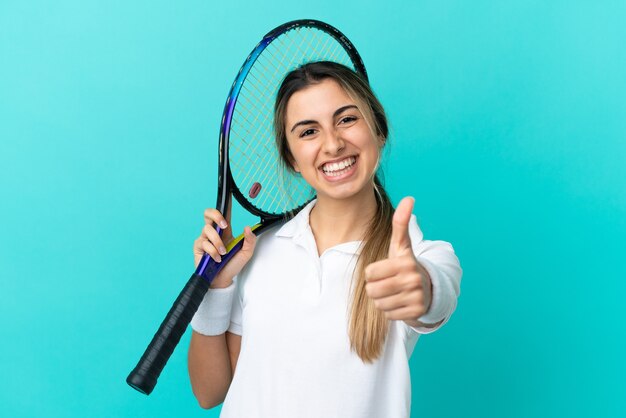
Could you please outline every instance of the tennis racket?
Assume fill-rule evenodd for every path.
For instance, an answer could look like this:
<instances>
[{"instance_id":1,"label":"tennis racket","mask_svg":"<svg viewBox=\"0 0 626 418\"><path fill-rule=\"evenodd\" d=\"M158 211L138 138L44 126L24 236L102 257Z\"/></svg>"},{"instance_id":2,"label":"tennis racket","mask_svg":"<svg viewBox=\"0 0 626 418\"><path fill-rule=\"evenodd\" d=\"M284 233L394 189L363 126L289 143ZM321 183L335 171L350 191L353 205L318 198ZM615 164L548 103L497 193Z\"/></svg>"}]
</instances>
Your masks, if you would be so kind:
<instances>
[{"instance_id":1,"label":"tennis racket","mask_svg":"<svg viewBox=\"0 0 626 418\"><path fill-rule=\"evenodd\" d=\"M336 28L317 20L298 20L283 24L266 34L247 58L234 81L226 102L220 129L217 209L223 214L227 213L231 192L243 208L261 219L252 229L257 235L276 223L294 215L314 198L314 190L299 176L288 171L280 161L273 133L273 106L279 86L288 72L305 63L317 61L334 61L353 69L367 79L363 63L353 44ZM242 248L243 234L230 242L220 264L205 254L191 277L175 301L138 363L126 380L131 387L147 395L152 392L164 367L203 299L212 281L227 262ZM221 229L216 225L216 229L221 236Z\"/></svg>"}]
</instances>

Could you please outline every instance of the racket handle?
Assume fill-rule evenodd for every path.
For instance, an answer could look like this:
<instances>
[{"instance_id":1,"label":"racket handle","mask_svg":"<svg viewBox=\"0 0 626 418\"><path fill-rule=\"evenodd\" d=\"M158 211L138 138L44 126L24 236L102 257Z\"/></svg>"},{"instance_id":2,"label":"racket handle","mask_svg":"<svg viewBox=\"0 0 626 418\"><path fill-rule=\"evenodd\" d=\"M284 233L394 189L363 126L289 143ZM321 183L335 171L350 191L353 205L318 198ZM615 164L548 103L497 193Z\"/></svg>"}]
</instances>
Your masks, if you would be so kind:
<instances>
[{"instance_id":1,"label":"racket handle","mask_svg":"<svg viewBox=\"0 0 626 418\"><path fill-rule=\"evenodd\" d=\"M149 395L155 387L158 378L203 299L211 283L194 272L174 303L136 366L125 380L129 385L140 392Z\"/></svg>"},{"instance_id":2,"label":"racket handle","mask_svg":"<svg viewBox=\"0 0 626 418\"><path fill-rule=\"evenodd\" d=\"M215 262L208 254L204 255L195 271L179 295L134 369L133 369L125 381L133 388L144 394L149 395L153 390L162 371L202 301L212 282L219 272L242 247L244 233L230 243L228 252L223 256L220 263ZM274 220L255 225L252 229L255 234L259 234L280 219Z\"/></svg>"}]
</instances>

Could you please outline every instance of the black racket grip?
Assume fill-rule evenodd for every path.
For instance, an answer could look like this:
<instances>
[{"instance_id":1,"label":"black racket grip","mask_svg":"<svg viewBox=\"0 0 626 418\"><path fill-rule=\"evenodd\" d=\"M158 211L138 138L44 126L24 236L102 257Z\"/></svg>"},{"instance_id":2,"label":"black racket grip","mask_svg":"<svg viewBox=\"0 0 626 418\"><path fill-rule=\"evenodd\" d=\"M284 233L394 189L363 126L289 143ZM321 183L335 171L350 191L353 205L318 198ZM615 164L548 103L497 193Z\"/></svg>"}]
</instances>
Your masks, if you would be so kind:
<instances>
[{"instance_id":1,"label":"black racket grip","mask_svg":"<svg viewBox=\"0 0 626 418\"><path fill-rule=\"evenodd\" d=\"M149 395L157 384L157 380L179 341L197 310L209 288L210 284L207 280L194 273L189 280L177 298L136 366L125 380L129 385L140 392Z\"/></svg>"}]
</instances>

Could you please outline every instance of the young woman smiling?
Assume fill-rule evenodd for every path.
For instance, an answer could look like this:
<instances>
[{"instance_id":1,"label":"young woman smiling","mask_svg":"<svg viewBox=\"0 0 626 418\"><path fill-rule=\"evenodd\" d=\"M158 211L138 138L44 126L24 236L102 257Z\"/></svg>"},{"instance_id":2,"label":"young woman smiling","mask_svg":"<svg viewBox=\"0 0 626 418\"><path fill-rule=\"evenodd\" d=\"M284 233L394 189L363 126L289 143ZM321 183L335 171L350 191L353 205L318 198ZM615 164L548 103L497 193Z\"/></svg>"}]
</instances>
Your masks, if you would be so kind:
<instances>
[{"instance_id":1,"label":"young woman smiling","mask_svg":"<svg viewBox=\"0 0 626 418\"><path fill-rule=\"evenodd\" d=\"M352 70L332 62L309 63L288 74L278 92L275 107L275 128L278 151L285 166L302 176L318 196L294 218L256 239L248 227L243 248L216 278L192 323L193 331L189 354L189 372L193 390L202 407L210 408L224 402L221 417L409 417L411 400L409 359L420 334L433 332L447 321L457 306L462 270L451 245L444 241L425 241L412 213L414 198L403 198L395 210L377 175L381 153L389 135L385 112L366 81ZM205 251L218 261L232 235L228 227L220 239L212 224L228 225L229 219L214 209L206 209L204 230L194 244L196 264Z\"/></svg>"}]
</instances>

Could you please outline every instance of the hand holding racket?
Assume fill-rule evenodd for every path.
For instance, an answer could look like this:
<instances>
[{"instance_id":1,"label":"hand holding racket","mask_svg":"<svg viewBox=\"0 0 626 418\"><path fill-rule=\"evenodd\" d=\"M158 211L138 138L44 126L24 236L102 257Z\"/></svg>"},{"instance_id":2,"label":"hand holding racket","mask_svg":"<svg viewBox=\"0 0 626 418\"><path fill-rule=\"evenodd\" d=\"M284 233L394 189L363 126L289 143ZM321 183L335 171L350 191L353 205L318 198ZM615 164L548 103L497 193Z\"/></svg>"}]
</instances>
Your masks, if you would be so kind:
<instances>
[{"instance_id":1,"label":"hand holding racket","mask_svg":"<svg viewBox=\"0 0 626 418\"><path fill-rule=\"evenodd\" d=\"M199 237L194 243L193 249L196 268L206 253L214 260L218 262L222 262L222 256L226 254L226 244L233 240L230 224L230 212L225 218L217 209L209 208L204 211L205 224ZM237 275L249 260L252 256L256 241L256 237L249 226L244 229L244 241L241 249L223 268L212 282L211 288L224 288L229 286L232 282L233 277ZM222 236L219 235L213 225L219 225L222 230Z\"/></svg>"},{"instance_id":2,"label":"hand holding racket","mask_svg":"<svg viewBox=\"0 0 626 418\"><path fill-rule=\"evenodd\" d=\"M333 61L353 69L367 79L364 65L354 46L344 35L332 26L316 20L298 20L281 25L265 35L243 64L232 86L225 105L220 131L217 212L229 214L231 193L244 208L262 220L251 229L257 235L276 223L293 216L314 198L314 191L303 179L283 166L274 143L273 123L274 111L273 106L279 86L287 73L305 63L316 61ZM201 257L193 274L176 300L136 366L126 380L130 386L145 394L151 393L161 372L202 301L209 287L220 271L234 258L237 264L245 260L246 255L235 257L244 244L242 235L231 241L218 263L211 256L212 248L206 247L209 254ZM212 243L219 243L214 233L222 236L222 229L218 225L206 234ZM240 267L234 264L224 275L224 280ZM217 214L212 211L211 220L217 220Z\"/></svg>"}]
</instances>

